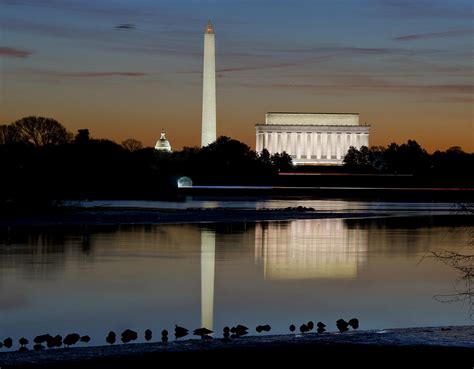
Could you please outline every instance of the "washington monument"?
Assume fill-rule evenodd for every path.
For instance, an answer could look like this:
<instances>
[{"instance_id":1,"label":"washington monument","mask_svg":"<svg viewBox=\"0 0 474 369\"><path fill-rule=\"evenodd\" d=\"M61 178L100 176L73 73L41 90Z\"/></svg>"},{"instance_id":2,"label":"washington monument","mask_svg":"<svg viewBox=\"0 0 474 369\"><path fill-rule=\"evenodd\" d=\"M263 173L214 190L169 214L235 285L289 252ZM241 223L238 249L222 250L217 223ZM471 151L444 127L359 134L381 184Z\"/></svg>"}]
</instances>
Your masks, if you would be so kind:
<instances>
[{"instance_id":1,"label":"washington monument","mask_svg":"<svg viewBox=\"0 0 474 369\"><path fill-rule=\"evenodd\" d=\"M215 58L215 36L211 22L208 20L207 28L204 37L204 52L203 75L203 88L202 111L202 121L201 146L206 146L216 141L216 81Z\"/></svg>"}]
</instances>

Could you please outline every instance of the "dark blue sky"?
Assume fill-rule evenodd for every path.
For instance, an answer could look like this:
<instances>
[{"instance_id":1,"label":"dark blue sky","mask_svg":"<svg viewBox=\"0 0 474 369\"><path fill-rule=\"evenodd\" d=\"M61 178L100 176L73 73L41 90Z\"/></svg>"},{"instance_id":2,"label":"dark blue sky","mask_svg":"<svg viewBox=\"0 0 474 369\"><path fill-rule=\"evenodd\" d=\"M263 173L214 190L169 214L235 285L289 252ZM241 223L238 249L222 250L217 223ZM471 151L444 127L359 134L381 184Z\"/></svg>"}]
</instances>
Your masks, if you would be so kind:
<instances>
[{"instance_id":1,"label":"dark blue sky","mask_svg":"<svg viewBox=\"0 0 474 369\"><path fill-rule=\"evenodd\" d=\"M382 144L414 138L430 149L459 145L473 151L473 2L465 0L444 1L370 0L247 0L153 0L73 0L0 0L1 124L8 123L29 114L46 115L58 119L71 130L88 127L95 137L108 137L119 141L132 136L150 146L164 127L174 147L199 144L201 93L202 37L207 19L212 19L216 31L218 76L218 133L234 137L254 146L254 124L263 120L266 111L360 112L362 121L372 123L371 144Z\"/></svg>"}]
</instances>

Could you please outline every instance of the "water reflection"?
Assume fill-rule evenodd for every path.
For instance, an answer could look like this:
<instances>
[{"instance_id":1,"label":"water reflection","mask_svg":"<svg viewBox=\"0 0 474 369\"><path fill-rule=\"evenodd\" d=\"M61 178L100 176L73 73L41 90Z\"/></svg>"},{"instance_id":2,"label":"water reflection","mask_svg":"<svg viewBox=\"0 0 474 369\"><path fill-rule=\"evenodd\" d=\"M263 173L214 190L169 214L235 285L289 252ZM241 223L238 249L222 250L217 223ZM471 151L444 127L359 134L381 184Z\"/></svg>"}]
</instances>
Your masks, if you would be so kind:
<instances>
[{"instance_id":1,"label":"water reflection","mask_svg":"<svg viewBox=\"0 0 474 369\"><path fill-rule=\"evenodd\" d=\"M272 333L287 333L289 324L297 319L334 322L339 317L359 316L365 329L406 326L466 324L466 314L455 304L441 304L433 299L434 295L452 292L452 283L457 277L456 271L431 259L419 264L420 258L432 249L447 249L461 254L468 241L466 233L451 232L462 223L458 217L394 218L373 219L329 219L250 223L140 225L109 227L98 226L66 228L0 230L0 325L3 336L30 337L48 331L63 335L77 329L93 338L91 344L103 344L106 333L111 330L120 331L130 328L137 331L173 329L175 323L192 329L203 326L219 332L224 326L241 323L252 327L266 322L272 325ZM472 219L466 219L464 224L472 230Z\"/></svg>"},{"instance_id":2,"label":"water reflection","mask_svg":"<svg viewBox=\"0 0 474 369\"><path fill-rule=\"evenodd\" d=\"M214 230L201 228L201 233L201 327L205 327L213 331L213 319L214 297L214 287L215 265L215 257L216 235Z\"/></svg>"},{"instance_id":3,"label":"water reflection","mask_svg":"<svg viewBox=\"0 0 474 369\"><path fill-rule=\"evenodd\" d=\"M255 226L255 261L264 265L264 279L301 279L340 278L353 279L357 277L358 269L367 262L368 234L367 229L347 227L343 219L323 219L319 220L306 220L287 222L260 223Z\"/></svg>"}]
</instances>

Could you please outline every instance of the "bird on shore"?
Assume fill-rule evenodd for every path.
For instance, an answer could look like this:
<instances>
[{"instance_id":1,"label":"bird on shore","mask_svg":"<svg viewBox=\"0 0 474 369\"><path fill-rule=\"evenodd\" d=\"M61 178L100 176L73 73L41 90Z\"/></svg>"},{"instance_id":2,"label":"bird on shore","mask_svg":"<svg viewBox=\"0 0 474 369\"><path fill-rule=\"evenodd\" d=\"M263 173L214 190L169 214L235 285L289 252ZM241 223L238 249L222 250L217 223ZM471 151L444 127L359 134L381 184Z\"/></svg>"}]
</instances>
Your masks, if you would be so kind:
<instances>
[{"instance_id":1,"label":"bird on shore","mask_svg":"<svg viewBox=\"0 0 474 369\"><path fill-rule=\"evenodd\" d=\"M90 336L86 335L81 337L80 336L80 341L85 343L89 343L91 339Z\"/></svg>"},{"instance_id":2,"label":"bird on shore","mask_svg":"<svg viewBox=\"0 0 474 369\"><path fill-rule=\"evenodd\" d=\"M34 345L33 348L36 351L40 351L45 349L45 346L41 344L38 343Z\"/></svg>"},{"instance_id":3,"label":"bird on shore","mask_svg":"<svg viewBox=\"0 0 474 369\"><path fill-rule=\"evenodd\" d=\"M62 336L60 335L56 335L55 337L54 335L54 340L55 346L59 348L60 347L61 347L63 343L62 340Z\"/></svg>"},{"instance_id":4,"label":"bird on shore","mask_svg":"<svg viewBox=\"0 0 474 369\"><path fill-rule=\"evenodd\" d=\"M46 343L48 348L61 347L62 345L62 337L59 335L54 336L48 335Z\"/></svg>"},{"instance_id":5,"label":"bird on shore","mask_svg":"<svg viewBox=\"0 0 474 369\"><path fill-rule=\"evenodd\" d=\"M151 340L152 338L152 331L149 329L145 330L145 332L144 337L147 342Z\"/></svg>"},{"instance_id":6,"label":"bird on shore","mask_svg":"<svg viewBox=\"0 0 474 369\"><path fill-rule=\"evenodd\" d=\"M309 329L307 325L306 324L302 324L299 329L302 334L303 334L309 331Z\"/></svg>"},{"instance_id":7,"label":"bird on shore","mask_svg":"<svg viewBox=\"0 0 474 369\"><path fill-rule=\"evenodd\" d=\"M307 326L310 332L312 329L313 331L314 325L313 321L309 321L307 324Z\"/></svg>"},{"instance_id":8,"label":"bird on shore","mask_svg":"<svg viewBox=\"0 0 474 369\"><path fill-rule=\"evenodd\" d=\"M357 318L353 318L349 320L348 324L354 329L358 329L359 327L359 320Z\"/></svg>"},{"instance_id":9,"label":"bird on shore","mask_svg":"<svg viewBox=\"0 0 474 369\"><path fill-rule=\"evenodd\" d=\"M110 331L107 336L106 338L106 342L110 344L111 345L113 345L116 341L116 333L112 331Z\"/></svg>"},{"instance_id":10,"label":"bird on shore","mask_svg":"<svg viewBox=\"0 0 474 369\"><path fill-rule=\"evenodd\" d=\"M256 327L256 331L259 333L263 332L261 331L269 332L271 330L271 326L267 324L265 325L259 325Z\"/></svg>"},{"instance_id":11,"label":"bird on shore","mask_svg":"<svg viewBox=\"0 0 474 369\"><path fill-rule=\"evenodd\" d=\"M193 335L201 336L201 338L204 338L204 336L208 336L213 333L213 331L208 329L204 327L196 329L193 331Z\"/></svg>"},{"instance_id":12,"label":"bird on shore","mask_svg":"<svg viewBox=\"0 0 474 369\"><path fill-rule=\"evenodd\" d=\"M185 336L188 335L189 330L183 327L176 325L175 326L175 338L177 339Z\"/></svg>"},{"instance_id":13,"label":"bird on shore","mask_svg":"<svg viewBox=\"0 0 474 369\"><path fill-rule=\"evenodd\" d=\"M230 328L227 326L223 328L223 335L224 339L228 339L230 336Z\"/></svg>"},{"instance_id":14,"label":"bird on shore","mask_svg":"<svg viewBox=\"0 0 474 369\"><path fill-rule=\"evenodd\" d=\"M339 330L341 333L347 331L348 329L349 323L342 319L338 319L336 322L336 325Z\"/></svg>"},{"instance_id":15,"label":"bird on shore","mask_svg":"<svg viewBox=\"0 0 474 369\"><path fill-rule=\"evenodd\" d=\"M23 337L19 339L19 343L22 347L26 346L29 342L26 338Z\"/></svg>"},{"instance_id":16,"label":"bird on shore","mask_svg":"<svg viewBox=\"0 0 474 369\"><path fill-rule=\"evenodd\" d=\"M75 345L80 339L80 335L76 333L67 334L63 341L64 345L65 345L68 347L72 346L70 345Z\"/></svg>"},{"instance_id":17,"label":"bird on shore","mask_svg":"<svg viewBox=\"0 0 474 369\"><path fill-rule=\"evenodd\" d=\"M53 338L51 335L47 334L43 334L43 335L36 336L33 341L37 344L42 344L47 342L47 340Z\"/></svg>"},{"instance_id":18,"label":"bird on shore","mask_svg":"<svg viewBox=\"0 0 474 369\"><path fill-rule=\"evenodd\" d=\"M54 337L48 334L48 336L46 339L46 346L49 348L57 347L61 347L63 343L63 339L59 334L55 336Z\"/></svg>"},{"instance_id":19,"label":"bird on shore","mask_svg":"<svg viewBox=\"0 0 474 369\"><path fill-rule=\"evenodd\" d=\"M240 324L235 327L232 327L230 330L231 334L232 332L233 334L231 337L235 338L238 337L248 334L248 327Z\"/></svg>"},{"instance_id":20,"label":"bird on shore","mask_svg":"<svg viewBox=\"0 0 474 369\"><path fill-rule=\"evenodd\" d=\"M289 330L292 332L294 332L296 329L295 325L293 324L292 323L289 327Z\"/></svg>"},{"instance_id":21,"label":"bird on shore","mask_svg":"<svg viewBox=\"0 0 474 369\"><path fill-rule=\"evenodd\" d=\"M51 336L47 338L46 345L49 348L54 348L56 345L55 340L53 336Z\"/></svg>"},{"instance_id":22,"label":"bird on shore","mask_svg":"<svg viewBox=\"0 0 474 369\"><path fill-rule=\"evenodd\" d=\"M136 340L138 336L136 332L132 330L128 329L126 329L121 335L121 341L125 344L131 341L132 341Z\"/></svg>"},{"instance_id":23,"label":"bird on shore","mask_svg":"<svg viewBox=\"0 0 474 369\"><path fill-rule=\"evenodd\" d=\"M4 339L3 344L5 348L10 349L13 345L13 341L11 337L6 337L8 338Z\"/></svg>"},{"instance_id":24,"label":"bird on shore","mask_svg":"<svg viewBox=\"0 0 474 369\"><path fill-rule=\"evenodd\" d=\"M317 325L317 331L318 333L322 333L326 331L325 327L327 326L324 323L320 322L318 322Z\"/></svg>"},{"instance_id":25,"label":"bird on shore","mask_svg":"<svg viewBox=\"0 0 474 369\"><path fill-rule=\"evenodd\" d=\"M168 332L165 328L161 333L161 338L162 342L168 342Z\"/></svg>"}]
</instances>

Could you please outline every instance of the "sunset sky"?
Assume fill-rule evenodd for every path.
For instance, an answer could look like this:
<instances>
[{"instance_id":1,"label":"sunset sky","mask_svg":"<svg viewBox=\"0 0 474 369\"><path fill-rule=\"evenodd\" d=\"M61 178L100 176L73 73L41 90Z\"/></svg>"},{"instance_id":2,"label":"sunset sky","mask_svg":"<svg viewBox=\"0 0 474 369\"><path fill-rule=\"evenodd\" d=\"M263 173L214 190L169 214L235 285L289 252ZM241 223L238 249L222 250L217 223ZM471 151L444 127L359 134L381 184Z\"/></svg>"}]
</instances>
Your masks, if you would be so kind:
<instances>
[{"instance_id":1,"label":"sunset sky","mask_svg":"<svg viewBox=\"0 0 474 369\"><path fill-rule=\"evenodd\" d=\"M255 147L255 123L263 122L266 111L325 112L359 112L361 121L371 124L370 145L379 145L415 139L430 151L457 145L468 151L474 151L473 104L474 100L473 33L473 0L119 0L0 0L0 124L6 124L28 115L41 115L55 118L73 132L81 128L88 128L94 138L110 138L118 142L130 137L140 140L147 146L153 146L163 127L174 149L200 144L203 35L208 18L212 20L216 34L217 90L217 134L233 137Z\"/></svg>"}]
</instances>

